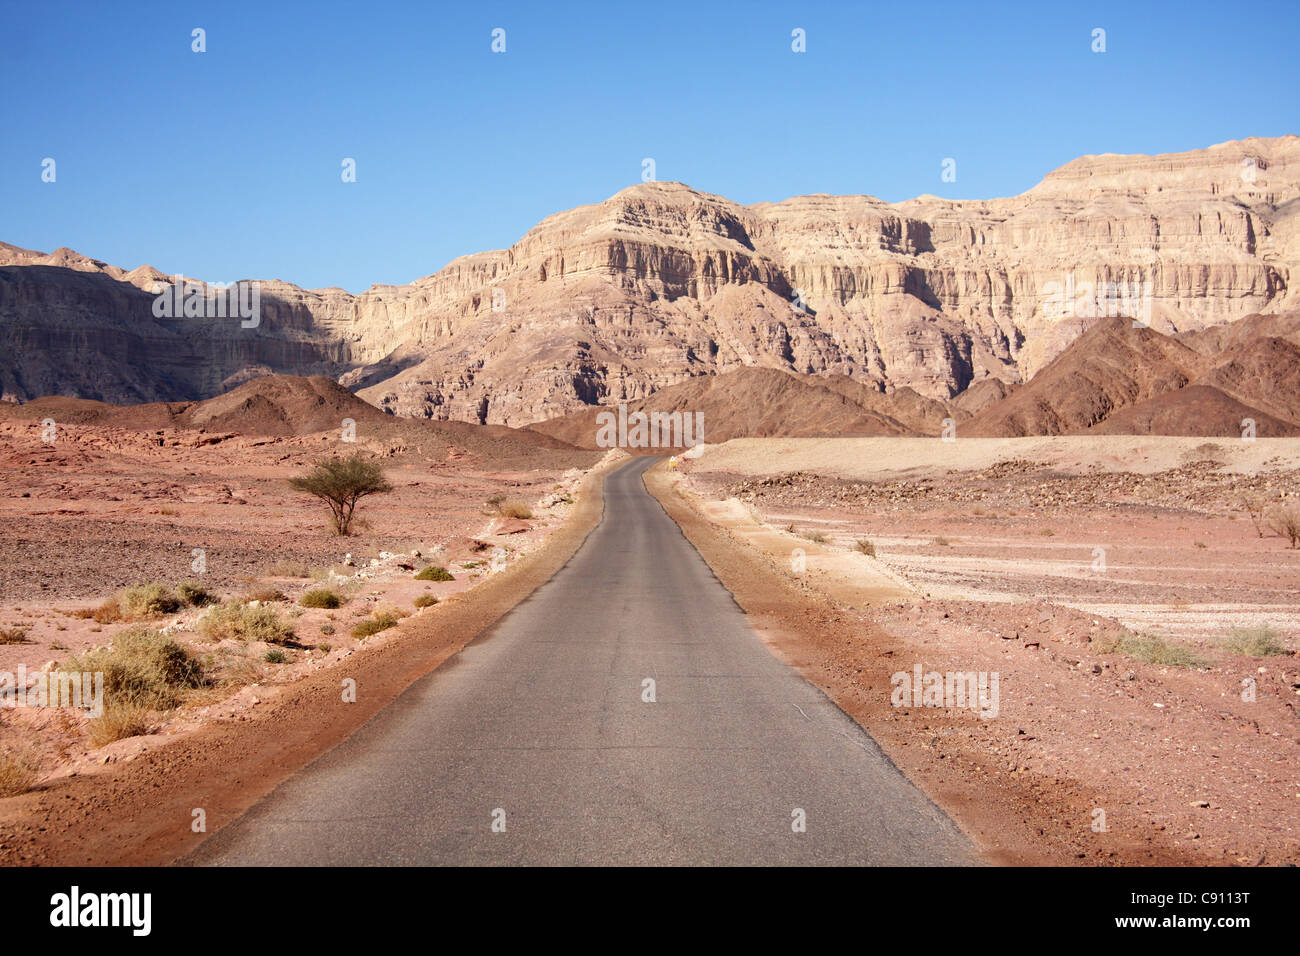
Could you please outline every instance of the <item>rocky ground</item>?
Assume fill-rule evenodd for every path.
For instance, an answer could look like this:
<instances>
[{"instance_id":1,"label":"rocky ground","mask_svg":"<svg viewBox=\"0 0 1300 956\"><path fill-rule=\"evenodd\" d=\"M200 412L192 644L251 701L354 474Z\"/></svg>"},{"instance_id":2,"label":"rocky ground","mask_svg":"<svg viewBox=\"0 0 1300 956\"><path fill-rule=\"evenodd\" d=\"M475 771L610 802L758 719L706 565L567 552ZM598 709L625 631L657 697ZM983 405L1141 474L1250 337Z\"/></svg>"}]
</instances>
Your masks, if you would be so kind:
<instances>
[{"instance_id":1,"label":"rocky ground","mask_svg":"<svg viewBox=\"0 0 1300 956\"><path fill-rule=\"evenodd\" d=\"M173 635L204 663L210 683L178 709L152 714L149 733L94 748L86 715L63 709L0 709L0 755L35 767L39 782L84 771L89 765L123 759L214 720L239 720L270 687L295 682L316 670L391 639L393 631L362 638L351 636L357 623L388 613L397 618L438 614L439 606L415 607L416 598L442 598L470 588L540 546L570 512L573 489L598 455L541 448L531 462L516 455L503 470L471 443L441 447L436 458L414 445L363 437L355 444L341 445L338 432L282 437L176 430L153 431L62 424L55 442L44 442L32 422L0 421L0 672L15 674L72 662L140 623ZM270 606L295 632L287 643L205 638L200 631L210 606L130 620L93 613L123 589L156 581L169 588L194 581L228 603L248 601ZM362 500L356 533L343 538L331 534L323 504L290 488L286 480L326 455L360 450L381 457L394 491ZM305 591L328 586L345 599L336 610L298 605ZM417 581L414 574L429 565L447 568L452 581ZM523 504L532 514L524 518L502 514L494 500Z\"/></svg>"},{"instance_id":2,"label":"rocky ground","mask_svg":"<svg viewBox=\"0 0 1300 956\"><path fill-rule=\"evenodd\" d=\"M1265 526L1262 537L1243 500L1287 503L1300 493L1293 444L1252 451L1262 463L1242 469L1234 448L1217 455L1194 440L1168 439L1143 462L1132 448L1099 443L1091 463L1079 447L1010 446L990 463L984 449L945 452L952 467L937 467L901 441L891 455L813 469L793 451L780 471L781 457L755 440L739 451L724 444L685 464L687 486L708 514L745 515L762 531L746 535L791 582L834 597L835 637L819 637L821 625L809 619L793 652L808 655L837 697L927 789L1002 858L1126 862L1300 863L1300 760L1300 663L1300 554ZM893 707L891 677L918 664L925 670L1000 673L1001 706L994 720L950 707ZM895 591L852 591L845 578L855 561L861 580L898 581ZM1013 821L1024 835L1018 845L997 833ZM707 504L732 500L729 513Z\"/></svg>"}]
</instances>

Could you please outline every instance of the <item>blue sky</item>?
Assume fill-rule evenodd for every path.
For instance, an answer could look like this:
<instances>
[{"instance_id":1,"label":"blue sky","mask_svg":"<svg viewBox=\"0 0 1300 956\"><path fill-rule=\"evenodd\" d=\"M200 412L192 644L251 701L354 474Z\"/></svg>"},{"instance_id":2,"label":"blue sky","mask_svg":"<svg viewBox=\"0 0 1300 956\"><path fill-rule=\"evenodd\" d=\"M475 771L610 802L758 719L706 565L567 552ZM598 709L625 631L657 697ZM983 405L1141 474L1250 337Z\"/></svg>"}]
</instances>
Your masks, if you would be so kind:
<instances>
[{"instance_id":1,"label":"blue sky","mask_svg":"<svg viewBox=\"0 0 1300 956\"><path fill-rule=\"evenodd\" d=\"M101 3L8 4L0 25L0 240L46 252L63 245L129 269L144 263L217 282L260 277L360 291L375 282L404 283L434 272L458 255L509 245L545 215L609 196L641 179L643 157L655 159L657 175L748 204L808 193L866 193L894 202L927 192L962 199L1022 193L1054 167L1084 153L1180 151L1238 138L1300 132L1300 59L1294 55L1300 3L1067 3L648 3ZM207 53L190 51L194 27L206 29ZM342 159L356 159L356 183L341 182ZM506 53L493 54L491 31L506 29ZM790 50L794 28L806 30L807 53ZM941 163L956 159L957 182L941 181ZM45 157L56 160L56 182L40 181ZM1090 50L1096 27L1106 29L1106 53Z\"/></svg>"}]
</instances>

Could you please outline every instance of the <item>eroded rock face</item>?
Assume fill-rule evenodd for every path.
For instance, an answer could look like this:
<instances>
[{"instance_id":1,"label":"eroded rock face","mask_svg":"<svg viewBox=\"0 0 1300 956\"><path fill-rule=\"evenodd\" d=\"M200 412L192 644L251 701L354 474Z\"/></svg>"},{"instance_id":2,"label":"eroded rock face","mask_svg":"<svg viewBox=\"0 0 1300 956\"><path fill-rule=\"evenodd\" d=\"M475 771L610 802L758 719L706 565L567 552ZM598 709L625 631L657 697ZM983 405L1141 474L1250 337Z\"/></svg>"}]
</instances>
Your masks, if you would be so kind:
<instances>
[{"instance_id":1,"label":"eroded rock face","mask_svg":"<svg viewBox=\"0 0 1300 956\"><path fill-rule=\"evenodd\" d=\"M676 183L646 183L545 219L509 249L467 256L408 286L375 286L359 297L338 289L305 290L280 282L261 283L262 319L257 329L241 329L238 322L157 320L150 312L154 284L167 278L146 266L129 273L62 249L49 256L0 245L0 343L9 359L0 368L0 392L17 400L53 392L117 401L200 398L265 371L332 375L370 401L399 415L521 426L590 405L636 399L693 376L758 365L806 374L839 373L888 391L903 387L945 400L984 380L1022 383L1064 349L1097 314L1139 314L1161 332L1199 329L1255 313L1300 308L1289 274L1300 255L1300 137L1234 141L1194 152L1156 156L1092 156L1074 160L1019 197L986 201L952 201L929 196L891 205L869 197L816 195L745 207Z\"/></svg>"}]
</instances>

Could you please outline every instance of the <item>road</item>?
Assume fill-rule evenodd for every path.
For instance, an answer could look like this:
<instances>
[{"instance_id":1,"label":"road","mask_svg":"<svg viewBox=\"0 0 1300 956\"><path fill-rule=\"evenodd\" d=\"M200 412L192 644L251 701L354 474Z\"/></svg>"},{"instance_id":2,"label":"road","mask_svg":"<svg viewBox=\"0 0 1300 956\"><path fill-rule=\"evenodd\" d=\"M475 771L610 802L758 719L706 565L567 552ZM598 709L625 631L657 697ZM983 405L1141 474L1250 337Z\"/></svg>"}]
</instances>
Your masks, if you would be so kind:
<instances>
[{"instance_id":1,"label":"road","mask_svg":"<svg viewBox=\"0 0 1300 956\"><path fill-rule=\"evenodd\" d=\"M768 651L712 571L642 484L641 474L653 461L639 458L606 477L604 519L565 567L493 628L397 698L357 733L282 784L253 809L200 846L187 863L230 865L643 864L957 864L978 862L969 840L883 756L875 742L818 690Z\"/></svg>"}]
</instances>

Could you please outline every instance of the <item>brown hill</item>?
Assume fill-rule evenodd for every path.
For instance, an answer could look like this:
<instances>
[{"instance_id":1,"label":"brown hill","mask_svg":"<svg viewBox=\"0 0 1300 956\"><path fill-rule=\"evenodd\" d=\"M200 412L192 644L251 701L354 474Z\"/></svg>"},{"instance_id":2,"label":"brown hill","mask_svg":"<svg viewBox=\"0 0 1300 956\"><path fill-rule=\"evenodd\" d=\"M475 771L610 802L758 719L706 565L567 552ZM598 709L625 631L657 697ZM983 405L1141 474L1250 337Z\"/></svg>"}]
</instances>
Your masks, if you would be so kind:
<instances>
[{"instance_id":1,"label":"brown hill","mask_svg":"<svg viewBox=\"0 0 1300 956\"><path fill-rule=\"evenodd\" d=\"M1227 352L1215 366L1195 383L1210 386L1242 402L1290 422L1300 422L1300 346L1289 339L1268 336L1242 342Z\"/></svg>"},{"instance_id":2,"label":"brown hill","mask_svg":"<svg viewBox=\"0 0 1300 956\"><path fill-rule=\"evenodd\" d=\"M989 437L1066 434L1090 428L1120 409L1186 385L1204 368L1204 357L1174 339L1148 328L1134 328L1130 318L1110 318L1099 320L1028 383L1003 400L986 408L963 424L959 434Z\"/></svg>"},{"instance_id":3,"label":"brown hill","mask_svg":"<svg viewBox=\"0 0 1300 956\"><path fill-rule=\"evenodd\" d=\"M341 427L344 419L371 423L388 420L388 416L331 379L322 376L304 377L272 375L253 379L228 392L203 401L146 403L137 405L120 405L60 396L44 396L19 407L23 412L12 411L12 417L38 418L51 417L57 422L88 425L102 425L134 430L169 428L235 432L241 434L275 436L308 434Z\"/></svg>"},{"instance_id":4,"label":"brown hill","mask_svg":"<svg viewBox=\"0 0 1300 956\"><path fill-rule=\"evenodd\" d=\"M644 399L626 403L628 412L697 412L703 415L703 442L715 443L738 437L800 437L845 435L906 435L912 431L897 418L857 403L839 390L850 391L858 384L846 379L837 383L812 376L798 376L775 369L747 368L719 375L701 376L663 389ZM532 430L554 436L579 447L596 448L597 415L609 408L593 408L530 426ZM888 396L881 396L877 406L888 408Z\"/></svg>"},{"instance_id":5,"label":"brown hill","mask_svg":"<svg viewBox=\"0 0 1300 956\"><path fill-rule=\"evenodd\" d=\"M1250 407L1208 385L1195 384L1157 396L1121 409L1089 430L1090 433L1134 435L1138 434L1222 437L1242 434L1243 420L1255 420L1257 437L1300 437L1300 425L1280 420L1259 409Z\"/></svg>"},{"instance_id":6,"label":"brown hill","mask_svg":"<svg viewBox=\"0 0 1300 956\"><path fill-rule=\"evenodd\" d=\"M205 401L117 405L62 396L46 396L25 404L0 403L0 418L36 422L50 417L60 424L105 426L135 431L186 430L254 436L279 437L341 432L345 418L354 420L359 442L377 440L392 449L441 458L469 456L489 460L498 467L537 465L538 455L552 463L574 457L573 464L595 460L560 439L533 431L502 426L480 426L467 423L400 419L376 409L330 378L271 375L251 380L230 391Z\"/></svg>"}]
</instances>

